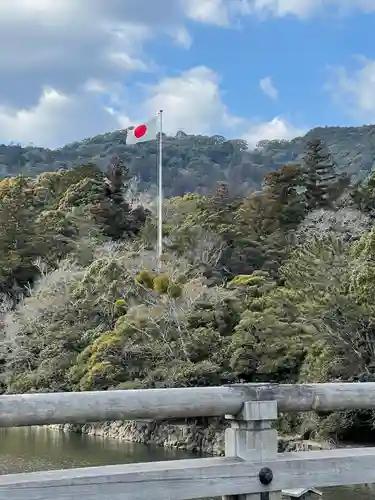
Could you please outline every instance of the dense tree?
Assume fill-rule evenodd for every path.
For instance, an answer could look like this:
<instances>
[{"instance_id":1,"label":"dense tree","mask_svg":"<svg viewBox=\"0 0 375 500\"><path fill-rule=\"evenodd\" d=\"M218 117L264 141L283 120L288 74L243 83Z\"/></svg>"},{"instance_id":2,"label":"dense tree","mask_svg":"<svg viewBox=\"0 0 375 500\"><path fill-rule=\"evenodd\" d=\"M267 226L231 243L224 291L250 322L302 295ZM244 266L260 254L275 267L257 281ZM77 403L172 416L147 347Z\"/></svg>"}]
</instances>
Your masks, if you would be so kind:
<instances>
[{"instance_id":1,"label":"dense tree","mask_svg":"<svg viewBox=\"0 0 375 500\"><path fill-rule=\"evenodd\" d=\"M117 156L112 161L108 168L108 171L104 186L101 186L103 192L101 197L97 203L93 203L90 209L95 221L102 229L103 234L115 240L121 239L125 235L132 237L138 235L139 231L146 221L148 214L142 207L137 207L133 209L125 198L125 192L128 186L130 179L129 170Z\"/></svg>"},{"instance_id":2,"label":"dense tree","mask_svg":"<svg viewBox=\"0 0 375 500\"><path fill-rule=\"evenodd\" d=\"M302 185L301 187L306 199L306 206L307 210L311 210L322 207L331 207L333 202L338 198L342 191L342 187L344 187L346 179L338 175L336 166L327 150L326 146L320 138L315 138L307 142L306 150L303 155L303 164L302 168L303 174Z\"/></svg>"},{"instance_id":3,"label":"dense tree","mask_svg":"<svg viewBox=\"0 0 375 500\"><path fill-rule=\"evenodd\" d=\"M104 158L100 168L92 163L42 174L33 179L20 174L0 181L0 283L2 324L0 348L0 392L96 390L207 385L245 381L286 382L319 382L329 380L375 380L375 237L371 209L373 176L337 198L343 187L333 159L322 153L322 142L309 142L304 160L298 157L302 149L289 154L291 143L284 141L263 142L251 153L242 141L228 141L222 137L190 136L181 132L176 138L166 138L166 190L178 195L166 198L164 206L164 257L160 267L156 261L156 205L152 192L133 194L134 167L141 178L140 187L154 183L155 172L149 166L155 159L156 145L153 141L137 148L124 149L123 141L110 144L111 162ZM339 413L315 416L315 431L342 434L364 420L358 413ZM98 154L95 140L63 149L71 158L79 147L91 148L92 156ZM266 175L256 191L252 179L263 171ZM274 171L276 150L281 167ZM365 423L370 426L375 419L369 414ZM236 189L235 183L244 185L245 189Z\"/></svg>"},{"instance_id":4,"label":"dense tree","mask_svg":"<svg viewBox=\"0 0 375 500\"><path fill-rule=\"evenodd\" d=\"M350 194L356 206L362 211L368 214L373 218L375 215L375 172L371 171L370 175L365 180L354 185L351 190Z\"/></svg>"},{"instance_id":5,"label":"dense tree","mask_svg":"<svg viewBox=\"0 0 375 500\"><path fill-rule=\"evenodd\" d=\"M298 162L308 140L319 136L333 155L340 172L345 171L358 180L362 180L372 168L375 161L374 125L362 127L328 127L311 130L304 138L297 138L290 141L263 141L253 150L248 149L246 143L241 140L228 140L220 136L207 137L190 135L182 132L177 133L175 137L164 137L164 184L166 196L178 196L191 192L210 195L218 182L227 182L231 189L242 195L259 188L266 173L276 170L280 165ZM22 172L25 176L35 176L48 171L67 171L74 165L93 163L97 165L104 171L112 157L119 156L129 168L131 174L139 179L141 190L154 191L157 183L156 163L157 159L157 147L156 140L132 146L127 146L124 131L117 131L70 144L57 150L50 150L37 147L13 145L8 146L0 145L0 173L4 176L17 175Z\"/></svg>"},{"instance_id":6,"label":"dense tree","mask_svg":"<svg viewBox=\"0 0 375 500\"><path fill-rule=\"evenodd\" d=\"M300 165L296 164L289 164L282 166L279 170L267 174L264 181L265 187L265 203L267 211L265 218L271 229L291 229L296 227L303 219L305 215L305 207L303 193L299 190L303 184L303 174Z\"/></svg>"}]
</instances>

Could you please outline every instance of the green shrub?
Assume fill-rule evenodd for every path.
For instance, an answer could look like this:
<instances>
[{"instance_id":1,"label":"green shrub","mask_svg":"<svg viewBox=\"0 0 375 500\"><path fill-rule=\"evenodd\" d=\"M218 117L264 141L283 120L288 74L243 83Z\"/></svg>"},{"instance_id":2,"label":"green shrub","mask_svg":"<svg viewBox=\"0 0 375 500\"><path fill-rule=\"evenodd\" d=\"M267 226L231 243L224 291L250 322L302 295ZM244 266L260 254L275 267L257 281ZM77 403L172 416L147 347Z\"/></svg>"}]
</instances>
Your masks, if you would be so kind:
<instances>
[{"instance_id":1,"label":"green shrub","mask_svg":"<svg viewBox=\"0 0 375 500\"><path fill-rule=\"evenodd\" d=\"M114 308L114 312L116 317L119 317L125 315L128 309L128 305L126 301L123 299L119 299L115 301Z\"/></svg>"},{"instance_id":2,"label":"green shrub","mask_svg":"<svg viewBox=\"0 0 375 500\"><path fill-rule=\"evenodd\" d=\"M146 270L142 270L136 277L136 281L140 284L147 288L152 289L153 289L154 283L154 277L150 272Z\"/></svg>"},{"instance_id":3,"label":"green shrub","mask_svg":"<svg viewBox=\"0 0 375 500\"><path fill-rule=\"evenodd\" d=\"M163 274L155 277L154 280L153 285L153 289L158 292L164 294L168 292L168 289L170 285L170 280L168 276Z\"/></svg>"},{"instance_id":4,"label":"green shrub","mask_svg":"<svg viewBox=\"0 0 375 500\"><path fill-rule=\"evenodd\" d=\"M183 290L181 286L175 283L173 283L169 285L167 292L170 297L176 299L181 297Z\"/></svg>"}]
</instances>

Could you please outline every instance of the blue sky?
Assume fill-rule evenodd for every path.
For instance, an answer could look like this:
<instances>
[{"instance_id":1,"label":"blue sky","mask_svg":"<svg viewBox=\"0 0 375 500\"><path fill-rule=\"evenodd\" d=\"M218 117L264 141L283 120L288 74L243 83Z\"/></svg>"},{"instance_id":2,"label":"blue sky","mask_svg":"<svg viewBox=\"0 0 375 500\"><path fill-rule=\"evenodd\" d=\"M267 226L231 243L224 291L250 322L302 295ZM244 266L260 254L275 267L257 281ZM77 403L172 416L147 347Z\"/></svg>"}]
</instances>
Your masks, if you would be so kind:
<instances>
[{"instance_id":1,"label":"blue sky","mask_svg":"<svg viewBox=\"0 0 375 500\"><path fill-rule=\"evenodd\" d=\"M375 0L79 0L14 0L0 6L0 43L13 49L0 52L0 141L57 147L69 142L144 121L160 108L164 108L166 132L174 134L179 128L189 133L219 134L247 139L251 148L260 139L284 138L289 139L315 126L334 125L358 125L375 122L375 46L371 43L375 16Z\"/></svg>"},{"instance_id":2,"label":"blue sky","mask_svg":"<svg viewBox=\"0 0 375 500\"><path fill-rule=\"evenodd\" d=\"M261 20L255 17L243 19L240 27L224 29L193 24L189 26L194 42L188 51L175 46L165 46L161 52L163 64L170 71L178 73L196 65L206 65L221 75L221 87L224 95L223 99L233 113L268 120L272 119L275 115L289 117L303 127L362 124L364 117L352 115L345 106L337 105L327 87L339 67L349 68L353 72L361 67L356 56L364 56L370 59L375 58L375 45L370 42L373 38L375 19L374 14L355 13L344 17L324 14L304 20L291 16ZM269 76L278 94L278 99L272 99L261 90L259 81ZM161 56L157 44L150 51L156 59Z\"/></svg>"}]
</instances>

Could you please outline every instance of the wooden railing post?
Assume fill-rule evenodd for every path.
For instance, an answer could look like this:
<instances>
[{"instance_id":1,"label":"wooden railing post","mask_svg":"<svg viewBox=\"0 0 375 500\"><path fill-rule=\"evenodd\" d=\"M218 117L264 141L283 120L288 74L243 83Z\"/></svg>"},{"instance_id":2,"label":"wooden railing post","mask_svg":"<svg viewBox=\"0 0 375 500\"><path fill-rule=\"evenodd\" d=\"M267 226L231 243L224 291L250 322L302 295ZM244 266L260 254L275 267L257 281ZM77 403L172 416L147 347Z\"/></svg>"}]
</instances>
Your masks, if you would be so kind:
<instances>
[{"instance_id":1,"label":"wooden railing post","mask_svg":"<svg viewBox=\"0 0 375 500\"><path fill-rule=\"evenodd\" d=\"M254 461L259 461L275 459L278 451L278 447L277 430L271 427L273 423L277 418L277 401L252 401L245 402L241 411L238 415L225 415L231 422L231 427L225 430L225 455L231 457L239 457L245 460ZM281 492L251 494L245 494L233 497L223 497L223 500L281 500ZM260 490L262 484L272 484L272 471L266 468L259 470L260 483Z\"/></svg>"}]
</instances>

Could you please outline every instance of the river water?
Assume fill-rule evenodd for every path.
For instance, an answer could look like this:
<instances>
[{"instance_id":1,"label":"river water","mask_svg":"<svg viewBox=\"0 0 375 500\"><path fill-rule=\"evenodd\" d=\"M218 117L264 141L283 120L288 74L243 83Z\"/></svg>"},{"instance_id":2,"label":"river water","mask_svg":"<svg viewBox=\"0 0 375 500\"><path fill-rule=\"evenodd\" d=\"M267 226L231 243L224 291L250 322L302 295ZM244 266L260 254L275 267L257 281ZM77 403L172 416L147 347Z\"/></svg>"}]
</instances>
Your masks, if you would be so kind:
<instances>
[{"instance_id":1,"label":"river water","mask_svg":"<svg viewBox=\"0 0 375 500\"><path fill-rule=\"evenodd\" d=\"M21 428L17 429L0 429L0 474L4 474L68 468L107 465L126 463L192 458L191 453L176 450L106 439L71 433L64 433L46 428ZM323 500L375 500L375 488L365 487L352 487L350 488L334 488L325 490Z\"/></svg>"}]
</instances>

